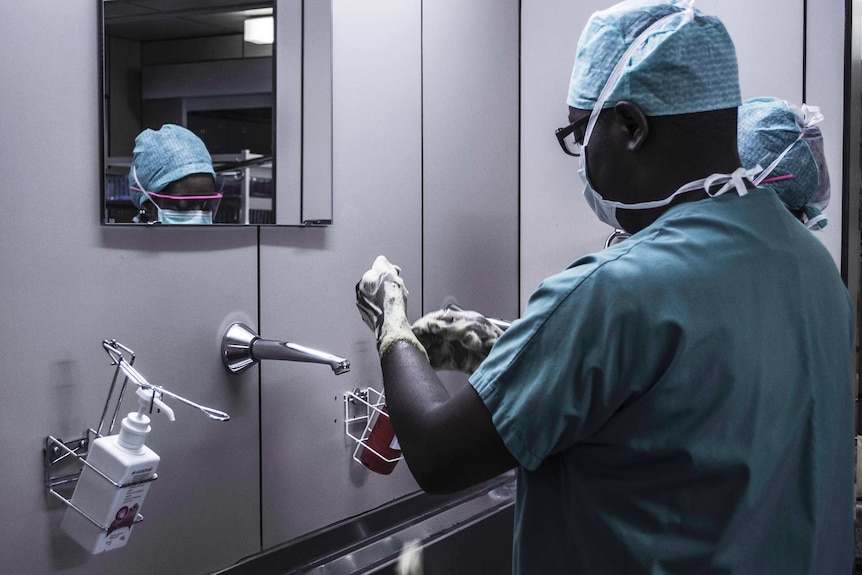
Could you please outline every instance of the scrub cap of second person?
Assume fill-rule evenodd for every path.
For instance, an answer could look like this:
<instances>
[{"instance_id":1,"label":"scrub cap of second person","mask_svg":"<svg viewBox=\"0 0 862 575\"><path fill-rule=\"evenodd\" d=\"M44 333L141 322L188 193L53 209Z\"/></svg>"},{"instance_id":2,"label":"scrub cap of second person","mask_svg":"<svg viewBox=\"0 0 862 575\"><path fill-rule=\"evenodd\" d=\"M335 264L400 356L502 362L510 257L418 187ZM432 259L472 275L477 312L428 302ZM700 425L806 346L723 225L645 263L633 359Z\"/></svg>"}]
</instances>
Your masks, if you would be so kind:
<instances>
[{"instance_id":1,"label":"scrub cap of second person","mask_svg":"<svg viewBox=\"0 0 862 575\"><path fill-rule=\"evenodd\" d=\"M211 156L202 140L190 130L176 124L165 124L158 130L146 129L135 138L132 168L129 178L130 186L136 186L136 178L141 187L147 191L157 193L173 182L189 175L206 173L215 177ZM130 188L130 197L139 209L148 198L144 193Z\"/></svg>"},{"instance_id":2,"label":"scrub cap of second person","mask_svg":"<svg viewBox=\"0 0 862 575\"><path fill-rule=\"evenodd\" d=\"M567 101L572 108L592 110L615 67L631 44L648 28L661 18L676 13L681 13L653 30L625 64L619 79L603 104L606 109L626 99L639 105L647 116L661 116L700 112L738 107L741 103L735 48L722 22L691 7L692 1L664 2L653 0L629 0L592 14L579 40Z\"/></svg>"},{"instance_id":3,"label":"scrub cap of second person","mask_svg":"<svg viewBox=\"0 0 862 575\"><path fill-rule=\"evenodd\" d=\"M739 153L743 166L750 167L759 164L766 169L787 149L786 154L782 157L760 185L774 190L785 205L792 210L803 212L810 228L818 229L825 227L826 221L821 212L828 205L830 197L830 184L820 128L814 125L822 119L818 108L805 106L797 107L783 100L775 98L753 98L745 101L739 110L738 123L738 143Z\"/></svg>"}]
</instances>

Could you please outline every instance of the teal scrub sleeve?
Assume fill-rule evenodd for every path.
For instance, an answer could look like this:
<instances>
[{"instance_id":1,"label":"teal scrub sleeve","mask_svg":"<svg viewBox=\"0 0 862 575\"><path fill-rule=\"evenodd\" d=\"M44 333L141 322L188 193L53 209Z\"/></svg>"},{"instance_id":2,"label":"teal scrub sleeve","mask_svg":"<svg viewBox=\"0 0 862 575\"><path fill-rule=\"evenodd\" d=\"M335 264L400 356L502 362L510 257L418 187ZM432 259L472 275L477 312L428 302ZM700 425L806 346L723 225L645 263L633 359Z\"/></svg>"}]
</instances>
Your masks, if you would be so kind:
<instances>
[{"instance_id":1,"label":"teal scrub sleeve","mask_svg":"<svg viewBox=\"0 0 862 575\"><path fill-rule=\"evenodd\" d=\"M531 297L522 319L517 321L498 339L489 356L469 380L492 414L493 421L506 446L522 466L532 471L547 457L588 439L618 410L658 379L670 360L679 331L674 324L651 326L647 321L645 295L636 290L626 277L626 265L615 264L614 271L606 271L606 264L628 253L639 242L633 241L630 245L583 258L565 271L544 281Z\"/></svg>"}]
</instances>

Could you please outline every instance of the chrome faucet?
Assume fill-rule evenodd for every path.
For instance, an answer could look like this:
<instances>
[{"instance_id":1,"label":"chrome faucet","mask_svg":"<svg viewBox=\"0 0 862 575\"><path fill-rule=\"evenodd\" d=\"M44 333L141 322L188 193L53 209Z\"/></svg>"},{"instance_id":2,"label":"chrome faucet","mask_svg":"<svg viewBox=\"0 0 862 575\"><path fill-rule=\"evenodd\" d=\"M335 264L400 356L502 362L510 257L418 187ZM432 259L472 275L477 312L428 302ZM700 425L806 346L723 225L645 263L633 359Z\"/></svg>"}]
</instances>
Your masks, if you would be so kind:
<instances>
[{"instance_id":1,"label":"chrome faucet","mask_svg":"<svg viewBox=\"0 0 862 575\"><path fill-rule=\"evenodd\" d=\"M246 325L242 323L233 323L226 331L222 339L221 352L224 365L232 372L237 373L243 371L263 359L317 363L329 365L336 376L347 372L351 369L349 360L321 351L290 342L262 339L259 335Z\"/></svg>"}]
</instances>

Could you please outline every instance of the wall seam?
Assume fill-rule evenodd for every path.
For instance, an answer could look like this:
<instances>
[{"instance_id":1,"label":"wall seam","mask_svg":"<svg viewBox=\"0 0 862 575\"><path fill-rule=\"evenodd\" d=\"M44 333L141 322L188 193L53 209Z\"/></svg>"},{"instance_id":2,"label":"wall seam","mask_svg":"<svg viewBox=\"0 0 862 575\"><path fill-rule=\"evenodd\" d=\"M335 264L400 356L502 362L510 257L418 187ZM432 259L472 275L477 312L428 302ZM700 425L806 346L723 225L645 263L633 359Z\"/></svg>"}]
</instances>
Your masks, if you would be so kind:
<instances>
[{"instance_id":1,"label":"wall seam","mask_svg":"<svg viewBox=\"0 0 862 575\"><path fill-rule=\"evenodd\" d=\"M860 321L859 299L860 281L859 260L860 256L859 157L860 133L859 122L855 115L859 108L859 45L858 34L859 12L856 0L845 0L844 7L843 133L842 160L842 205L841 258L840 265L841 275L850 294L855 320L854 347L852 377L853 395L856 405L854 411L854 429L857 434L862 432L862 402L860 402L859 369L862 359L859 343Z\"/></svg>"},{"instance_id":2,"label":"wall seam","mask_svg":"<svg viewBox=\"0 0 862 575\"><path fill-rule=\"evenodd\" d=\"M420 299L420 317L425 315L425 244L425 158L424 141L425 143L424 124L424 102L425 98L424 77L424 0L420 0L420 247L420 276L422 279L422 296Z\"/></svg>"},{"instance_id":3,"label":"wall seam","mask_svg":"<svg viewBox=\"0 0 862 575\"><path fill-rule=\"evenodd\" d=\"M517 169L517 180L516 203L517 207L516 240L516 267L517 271L516 286L515 317L520 317L522 264L522 252L521 237L522 219L521 215L522 185L522 92L523 82L522 77L523 31L523 0L518 0L518 95L517 102L518 110Z\"/></svg>"},{"instance_id":4,"label":"wall seam","mask_svg":"<svg viewBox=\"0 0 862 575\"><path fill-rule=\"evenodd\" d=\"M300 21L300 81L299 106L300 112L299 116L300 150L299 175L300 204L299 209L299 224L304 225L306 220L304 210L305 205L303 192L304 186L304 168L305 164L304 160L305 142L305 110L304 106L305 94L305 76L304 72L305 66L305 2L304 0L299 3L300 11L299 19Z\"/></svg>"},{"instance_id":5,"label":"wall seam","mask_svg":"<svg viewBox=\"0 0 862 575\"><path fill-rule=\"evenodd\" d=\"M807 54L808 32L808 0L803 0L802 29L802 103L807 102Z\"/></svg>"},{"instance_id":6,"label":"wall seam","mask_svg":"<svg viewBox=\"0 0 862 575\"><path fill-rule=\"evenodd\" d=\"M258 362L258 415L257 419L258 425L258 458L259 508L259 550L263 551L264 535L264 522L263 511L264 507L263 474L263 460L262 453L263 449L262 400L263 388L262 363ZM261 243L261 226L257 225L257 294L257 324L259 330L261 327L262 290Z\"/></svg>"},{"instance_id":7,"label":"wall seam","mask_svg":"<svg viewBox=\"0 0 862 575\"><path fill-rule=\"evenodd\" d=\"M843 108L844 118L844 150L842 162L843 173L842 192L842 249L840 269L845 285L851 286L850 271L852 267L850 263L850 239L856 235L850 233L849 226L859 226L862 220L859 214L853 215L851 211L850 191L853 184L853 175L857 173L852 167L856 148L852 139L858 135L848 119L852 119L855 111L853 89L855 84L853 58L855 57L853 37L856 30L854 23L856 15L854 9L854 0L845 0L844 83L844 104Z\"/></svg>"}]
</instances>

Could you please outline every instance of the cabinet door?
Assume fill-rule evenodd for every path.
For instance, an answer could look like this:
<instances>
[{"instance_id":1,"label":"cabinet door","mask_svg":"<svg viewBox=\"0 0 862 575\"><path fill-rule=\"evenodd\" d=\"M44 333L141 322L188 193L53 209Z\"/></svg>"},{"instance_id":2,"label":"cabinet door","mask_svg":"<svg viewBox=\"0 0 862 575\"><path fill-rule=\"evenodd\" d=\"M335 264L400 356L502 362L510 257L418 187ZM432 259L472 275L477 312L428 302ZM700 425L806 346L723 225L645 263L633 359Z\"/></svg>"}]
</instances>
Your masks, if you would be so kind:
<instances>
[{"instance_id":1,"label":"cabinet door","mask_svg":"<svg viewBox=\"0 0 862 575\"><path fill-rule=\"evenodd\" d=\"M218 351L223 322L231 318L248 321L257 315L257 234L253 228L113 228L100 226L97 217L101 128L99 118L97 1L62 4L46 10L37 3L15 2L0 23L0 32L15 52L0 62L0 71L9 84L0 93L3 132L7 135L0 159L0 191L4 199L0 227L0 327L4 359L0 364L0 431L6 446L0 473L8 494L0 500L0 553L3 573L124 574L208 574L260 550L258 391L255 375L232 376L222 366ZM41 451L47 434L71 441L98 424L114 372L101 341L115 339L136 351L135 367L152 383L232 415L228 423L217 422L176 401L167 400L177 413L175 423L154 414L147 445L161 456L157 481L152 483L141 511L146 520L135 527L125 548L91 557L58 529L66 507L45 492ZM131 384L120 411L120 418L138 407ZM38 42L28 26L39 20Z\"/></svg>"},{"instance_id":2,"label":"cabinet door","mask_svg":"<svg viewBox=\"0 0 862 575\"><path fill-rule=\"evenodd\" d=\"M381 387L381 377L373 335L361 320L354 302L354 284L379 253L399 264L410 289L409 316L418 317L422 300L421 179L421 17L419 0L336 0L333 4L333 226L325 228L261 228L260 334L265 338L284 339L350 359L352 371L336 377L326 365L266 361L261 365L262 527L264 549L363 512L416 490L415 483L403 461L390 476L376 475L352 460L354 444L345 436L343 394L356 388Z\"/></svg>"},{"instance_id":3,"label":"cabinet door","mask_svg":"<svg viewBox=\"0 0 862 575\"><path fill-rule=\"evenodd\" d=\"M424 308L428 313L453 297L463 307L494 317L513 319L518 316L518 296L519 98L519 52L520 2L510 0L448 0L423 3L423 214Z\"/></svg>"},{"instance_id":4,"label":"cabinet door","mask_svg":"<svg viewBox=\"0 0 862 575\"><path fill-rule=\"evenodd\" d=\"M290 363L262 365L263 542L267 548L373 509L419 489L403 461L390 476L374 475L352 459L355 444L344 435L343 392L370 386L381 390L381 376L373 335L361 321L354 303L354 284L379 253L400 266L409 290L408 313L411 320L440 305L447 293L486 313L508 317L517 316L518 70L518 2L434 2L379 0L358 2L337 1L333 4L334 92L334 225L325 229L261 229L261 327L263 336L284 338L350 358L353 368L347 375L334 376L327 366Z\"/></svg>"}]
</instances>

